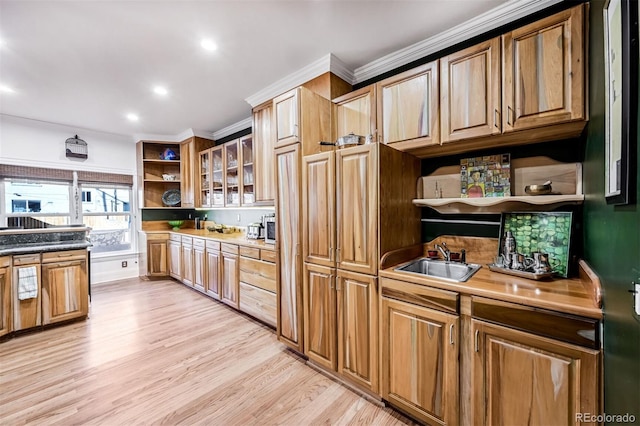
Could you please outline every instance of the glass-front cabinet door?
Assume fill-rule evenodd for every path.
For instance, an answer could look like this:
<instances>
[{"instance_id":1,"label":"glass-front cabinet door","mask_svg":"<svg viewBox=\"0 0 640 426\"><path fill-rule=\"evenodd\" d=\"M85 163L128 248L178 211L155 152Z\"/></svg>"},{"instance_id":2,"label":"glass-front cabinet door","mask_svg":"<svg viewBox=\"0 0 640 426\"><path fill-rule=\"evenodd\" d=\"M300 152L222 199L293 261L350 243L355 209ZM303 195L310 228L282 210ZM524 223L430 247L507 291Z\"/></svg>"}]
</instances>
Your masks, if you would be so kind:
<instances>
[{"instance_id":1,"label":"glass-front cabinet door","mask_svg":"<svg viewBox=\"0 0 640 426\"><path fill-rule=\"evenodd\" d=\"M226 159L225 170L226 198L225 206L239 206L240 202L240 195L239 190L240 186L238 170L239 170L239 162L238 141L224 144L225 161Z\"/></svg>"},{"instance_id":2,"label":"glass-front cabinet door","mask_svg":"<svg viewBox=\"0 0 640 426\"><path fill-rule=\"evenodd\" d=\"M211 150L201 151L199 155L200 159L200 206L207 207L211 206L212 197L211 194L212 185L211 184L211 165L210 161L211 155Z\"/></svg>"},{"instance_id":3,"label":"glass-front cabinet door","mask_svg":"<svg viewBox=\"0 0 640 426\"><path fill-rule=\"evenodd\" d=\"M248 135L240 139L240 145L242 152L242 199L241 201L243 205L251 205L255 203L254 176L253 140L252 135Z\"/></svg>"},{"instance_id":4,"label":"glass-front cabinet door","mask_svg":"<svg viewBox=\"0 0 640 426\"><path fill-rule=\"evenodd\" d=\"M224 191L224 167L223 146L219 146L211 149L211 202L210 206L224 206L225 202Z\"/></svg>"}]
</instances>

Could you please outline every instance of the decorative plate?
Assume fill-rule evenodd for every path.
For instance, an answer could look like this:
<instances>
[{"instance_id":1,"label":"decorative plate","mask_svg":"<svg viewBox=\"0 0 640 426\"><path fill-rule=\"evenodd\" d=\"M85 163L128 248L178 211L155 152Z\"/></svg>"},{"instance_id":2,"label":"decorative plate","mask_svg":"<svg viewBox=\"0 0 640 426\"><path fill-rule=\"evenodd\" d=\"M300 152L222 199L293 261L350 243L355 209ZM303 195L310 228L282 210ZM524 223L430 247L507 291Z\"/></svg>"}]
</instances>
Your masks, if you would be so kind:
<instances>
[{"instance_id":1,"label":"decorative plate","mask_svg":"<svg viewBox=\"0 0 640 426\"><path fill-rule=\"evenodd\" d=\"M179 205L181 201L181 194L179 190L177 189L170 189L166 191L165 191L162 196L162 200L165 205L172 207Z\"/></svg>"}]
</instances>

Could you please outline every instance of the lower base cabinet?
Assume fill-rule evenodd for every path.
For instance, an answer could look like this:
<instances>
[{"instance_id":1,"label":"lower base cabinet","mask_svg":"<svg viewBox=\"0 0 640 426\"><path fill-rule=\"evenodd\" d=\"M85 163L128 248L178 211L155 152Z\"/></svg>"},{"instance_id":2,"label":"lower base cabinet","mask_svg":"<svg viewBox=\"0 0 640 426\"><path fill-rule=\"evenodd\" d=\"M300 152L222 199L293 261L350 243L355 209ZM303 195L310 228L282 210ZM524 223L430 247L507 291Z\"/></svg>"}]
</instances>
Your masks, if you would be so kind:
<instances>
[{"instance_id":1,"label":"lower base cabinet","mask_svg":"<svg viewBox=\"0 0 640 426\"><path fill-rule=\"evenodd\" d=\"M303 291L304 335L304 354L315 363L329 370L337 371L337 324L336 291L335 287L336 279L336 270L328 267L305 263L304 268Z\"/></svg>"},{"instance_id":2,"label":"lower base cabinet","mask_svg":"<svg viewBox=\"0 0 640 426\"><path fill-rule=\"evenodd\" d=\"M429 424L440 425L455 425L459 423L459 361L459 316L434 309L385 297L381 297L381 349L382 397L396 407L416 418ZM450 300L454 311L458 294L435 290L428 292L423 291L417 298L405 284L394 282L393 285L383 286L383 294L390 294L400 298L406 295L414 302L436 305L441 300ZM387 279L384 284L391 284Z\"/></svg>"},{"instance_id":3,"label":"lower base cabinet","mask_svg":"<svg viewBox=\"0 0 640 426\"><path fill-rule=\"evenodd\" d=\"M42 253L42 324L45 325L85 316L88 314L88 291L87 262L86 251L63 253Z\"/></svg>"},{"instance_id":4,"label":"lower base cabinet","mask_svg":"<svg viewBox=\"0 0 640 426\"><path fill-rule=\"evenodd\" d=\"M267 251L250 248L241 247L240 251L239 266L239 309L244 312L274 327L277 325L276 274L276 266L274 262L263 260Z\"/></svg>"},{"instance_id":5,"label":"lower base cabinet","mask_svg":"<svg viewBox=\"0 0 640 426\"><path fill-rule=\"evenodd\" d=\"M239 282L238 278L239 274L238 246L224 243L221 246L222 250L221 255L222 256L221 263L221 301L237 309L239 308L238 290Z\"/></svg>"},{"instance_id":6,"label":"lower base cabinet","mask_svg":"<svg viewBox=\"0 0 640 426\"><path fill-rule=\"evenodd\" d=\"M5 335L12 331L11 310L11 257L7 256L7 257L0 258L0 336Z\"/></svg>"},{"instance_id":7,"label":"lower base cabinet","mask_svg":"<svg viewBox=\"0 0 640 426\"><path fill-rule=\"evenodd\" d=\"M599 351L593 350L472 319L472 332L474 336L474 354L472 364L472 416L474 424L482 425L513 424L549 425L574 424L579 423L576 416L580 413L601 413L599 401Z\"/></svg>"},{"instance_id":8,"label":"lower base cabinet","mask_svg":"<svg viewBox=\"0 0 640 426\"><path fill-rule=\"evenodd\" d=\"M207 278L207 273L206 269L207 263L206 258L205 239L193 238L193 286L197 291L205 292L205 282Z\"/></svg>"},{"instance_id":9,"label":"lower base cabinet","mask_svg":"<svg viewBox=\"0 0 640 426\"><path fill-rule=\"evenodd\" d=\"M207 295L219 301L221 297L221 272L222 264L221 266L222 259L220 251L220 243L216 241L207 240L205 244L206 250L206 268L205 291Z\"/></svg>"}]
</instances>

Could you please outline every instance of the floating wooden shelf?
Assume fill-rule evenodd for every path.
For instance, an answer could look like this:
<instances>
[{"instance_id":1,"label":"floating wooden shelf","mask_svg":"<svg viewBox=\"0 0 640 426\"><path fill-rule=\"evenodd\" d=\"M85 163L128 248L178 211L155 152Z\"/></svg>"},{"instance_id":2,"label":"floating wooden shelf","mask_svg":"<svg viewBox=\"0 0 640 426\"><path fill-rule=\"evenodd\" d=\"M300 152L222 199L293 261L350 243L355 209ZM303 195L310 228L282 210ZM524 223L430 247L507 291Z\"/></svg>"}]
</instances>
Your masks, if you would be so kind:
<instances>
[{"instance_id":1,"label":"floating wooden shelf","mask_svg":"<svg viewBox=\"0 0 640 426\"><path fill-rule=\"evenodd\" d=\"M413 205L424 207L429 207L440 213L468 213L497 214L506 211L514 211L518 210L529 211L546 211L564 205L572 205L581 204L584 200L584 195L543 195L539 196L521 196L482 198L451 198L429 199L413 199Z\"/></svg>"}]
</instances>

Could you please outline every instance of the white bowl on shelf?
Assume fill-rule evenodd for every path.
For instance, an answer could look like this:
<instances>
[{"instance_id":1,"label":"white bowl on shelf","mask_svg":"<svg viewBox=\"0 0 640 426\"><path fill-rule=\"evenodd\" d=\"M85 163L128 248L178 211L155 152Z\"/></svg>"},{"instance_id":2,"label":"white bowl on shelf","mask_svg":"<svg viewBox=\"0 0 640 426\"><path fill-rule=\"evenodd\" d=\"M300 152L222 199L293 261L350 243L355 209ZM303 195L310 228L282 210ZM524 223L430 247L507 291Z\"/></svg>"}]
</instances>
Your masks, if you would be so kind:
<instances>
[{"instance_id":1,"label":"white bowl on shelf","mask_svg":"<svg viewBox=\"0 0 640 426\"><path fill-rule=\"evenodd\" d=\"M168 181L175 181L176 179L176 175L170 174L162 174L162 176L163 180Z\"/></svg>"}]
</instances>

